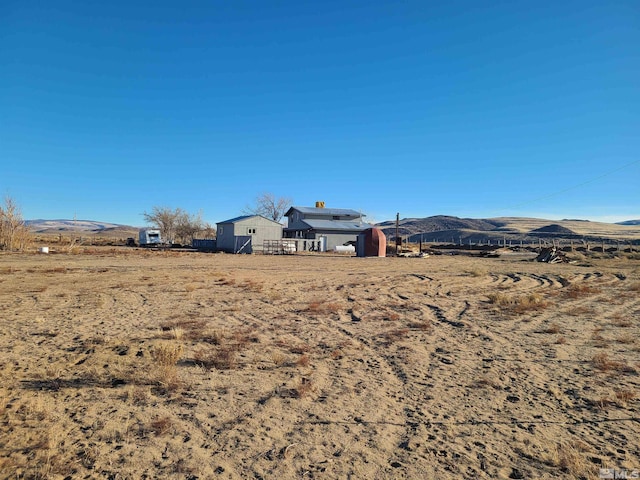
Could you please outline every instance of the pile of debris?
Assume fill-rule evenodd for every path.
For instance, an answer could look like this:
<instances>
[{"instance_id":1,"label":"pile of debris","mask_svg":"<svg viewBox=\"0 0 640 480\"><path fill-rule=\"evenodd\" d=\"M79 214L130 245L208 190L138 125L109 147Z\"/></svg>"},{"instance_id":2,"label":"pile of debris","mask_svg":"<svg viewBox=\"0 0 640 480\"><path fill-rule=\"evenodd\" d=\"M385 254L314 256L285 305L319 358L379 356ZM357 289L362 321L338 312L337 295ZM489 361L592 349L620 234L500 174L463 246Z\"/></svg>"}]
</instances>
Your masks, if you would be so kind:
<instances>
[{"instance_id":1,"label":"pile of debris","mask_svg":"<svg viewBox=\"0 0 640 480\"><path fill-rule=\"evenodd\" d=\"M535 259L537 262L552 263L569 263L569 260L564 253L554 246L549 248L544 248Z\"/></svg>"}]
</instances>

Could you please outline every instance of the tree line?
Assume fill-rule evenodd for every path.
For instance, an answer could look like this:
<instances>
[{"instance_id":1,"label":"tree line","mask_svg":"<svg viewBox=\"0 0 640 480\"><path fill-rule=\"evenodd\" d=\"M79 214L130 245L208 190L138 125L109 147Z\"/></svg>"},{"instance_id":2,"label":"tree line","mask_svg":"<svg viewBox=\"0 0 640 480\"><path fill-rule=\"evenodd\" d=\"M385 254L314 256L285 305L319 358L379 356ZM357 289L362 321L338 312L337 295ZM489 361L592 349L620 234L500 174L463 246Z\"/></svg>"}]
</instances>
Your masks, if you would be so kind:
<instances>
[{"instance_id":1,"label":"tree line","mask_svg":"<svg viewBox=\"0 0 640 480\"><path fill-rule=\"evenodd\" d=\"M159 229L163 240L168 243L190 244L196 236L203 236L208 239L216 236L216 230L212 225L202 220L202 212L192 214L180 208L154 206L150 212L144 212L143 217L146 223ZM292 199L285 197L278 197L271 193L262 193L255 198L253 204L245 207L242 213L253 215L260 215L278 222L282 219L287 210L292 205Z\"/></svg>"},{"instance_id":2,"label":"tree line","mask_svg":"<svg viewBox=\"0 0 640 480\"><path fill-rule=\"evenodd\" d=\"M180 208L154 206L151 211L142 213L145 222L160 229L162 238L167 242L189 244L197 236L203 236L207 238L215 238L216 231L214 227L202 219L202 212L192 214ZM33 237L17 203L12 197L6 196L3 204L0 204L0 250L9 251L23 251L33 243ZM255 198L253 205L246 206L242 213L260 215L278 222L282 219L292 202L290 198L276 196L271 193L262 193Z\"/></svg>"},{"instance_id":3,"label":"tree line","mask_svg":"<svg viewBox=\"0 0 640 480\"><path fill-rule=\"evenodd\" d=\"M144 212L143 215L145 222L156 227L160 230L162 239L168 243L174 243L191 244L192 240L199 234L208 237L215 236L215 230L212 225L202 220L202 211L195 214L191 214L180 208L174 208L154 206L151 212Z\"/></svg>"}]
</instances>

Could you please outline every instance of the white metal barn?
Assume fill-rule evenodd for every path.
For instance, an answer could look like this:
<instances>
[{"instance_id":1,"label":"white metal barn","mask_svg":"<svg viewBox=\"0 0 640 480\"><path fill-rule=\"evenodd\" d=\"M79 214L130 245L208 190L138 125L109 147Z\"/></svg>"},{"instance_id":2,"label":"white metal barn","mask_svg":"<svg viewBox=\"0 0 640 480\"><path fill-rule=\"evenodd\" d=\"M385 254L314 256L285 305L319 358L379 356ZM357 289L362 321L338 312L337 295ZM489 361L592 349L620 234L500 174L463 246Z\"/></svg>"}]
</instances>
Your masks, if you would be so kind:
<instances>
[{"instance_id":1,"label":"white metal barn","mask_svg":"<svg viewBox=\"0 0 640 480\"><path fill-rule=\"evenodd\" d=\"M241 216L217 223L217 250L231 253L247 253L262 252L264 240L278 240L282 239L283 226L279 223L265 217L258 215L249 215L245 216Z\"/></svg>"}]
</instances>

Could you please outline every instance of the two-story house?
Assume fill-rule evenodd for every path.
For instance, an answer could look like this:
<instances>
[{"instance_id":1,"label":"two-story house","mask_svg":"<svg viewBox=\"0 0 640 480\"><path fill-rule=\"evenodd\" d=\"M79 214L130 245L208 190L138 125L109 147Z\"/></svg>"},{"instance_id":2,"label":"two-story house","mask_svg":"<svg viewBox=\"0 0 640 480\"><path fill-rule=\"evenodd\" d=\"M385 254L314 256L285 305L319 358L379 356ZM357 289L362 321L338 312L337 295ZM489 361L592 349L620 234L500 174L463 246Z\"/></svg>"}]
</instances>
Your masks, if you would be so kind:
<instances>
[{"instance_id":1,"label":"two-story house","mask_svg":"<svg viewBox=\"0 0 640 480\"><path fill-rule=\"evenodd\" d=\"M303 207L293 206L284 214L288 219L288 225L283 231L284 238L290 238L299 239L297 249L309 251L325 251L332 250L337 246L351 244L355 245L358 234L367 229L372 228L372 225L363 221L363 216L360 212L349 209L325 208L322 202L317 202L315 207Z\"/></svg>"}]
</instances>

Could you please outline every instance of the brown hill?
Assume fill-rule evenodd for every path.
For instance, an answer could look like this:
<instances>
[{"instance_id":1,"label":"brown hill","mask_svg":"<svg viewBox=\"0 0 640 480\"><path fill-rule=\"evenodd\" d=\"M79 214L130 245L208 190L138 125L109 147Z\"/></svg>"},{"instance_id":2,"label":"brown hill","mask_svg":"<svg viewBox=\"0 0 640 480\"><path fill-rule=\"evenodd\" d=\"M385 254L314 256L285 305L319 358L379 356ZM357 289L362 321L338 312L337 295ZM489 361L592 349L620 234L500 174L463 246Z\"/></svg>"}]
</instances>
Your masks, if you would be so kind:
<instances>
[{"instance_id":1,"label":"brown hill","mask_svg":"<svg viewBox=\"0 0 640 480\"><path fill-rule=\"evenodd\" d=\"M423 218L407 218L400 220L398 234L410 242L427 241L463 243L516 241L537 242L541 239L570 240L581 239L586 241L635 242L640 241L640 226L633 226L573 219L569 220L552 221L543 219L520 217L506 217L486 219L474 219L440 215ZM391 220L377 224L389 237L395 237L395 221Z\"/></svg>"},{"instance_id":2,"label":"brown hill","mask_svg":"<svg viewBox=\"0 0 640 480\"><path fill-rule=\"evenodd\" d=\"M570 229L558 224L553 224L531 230L530 234L544 234L561 235L565 235L576 236L576 233Z\"/></svg>"}]
</instances>

